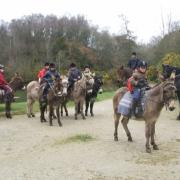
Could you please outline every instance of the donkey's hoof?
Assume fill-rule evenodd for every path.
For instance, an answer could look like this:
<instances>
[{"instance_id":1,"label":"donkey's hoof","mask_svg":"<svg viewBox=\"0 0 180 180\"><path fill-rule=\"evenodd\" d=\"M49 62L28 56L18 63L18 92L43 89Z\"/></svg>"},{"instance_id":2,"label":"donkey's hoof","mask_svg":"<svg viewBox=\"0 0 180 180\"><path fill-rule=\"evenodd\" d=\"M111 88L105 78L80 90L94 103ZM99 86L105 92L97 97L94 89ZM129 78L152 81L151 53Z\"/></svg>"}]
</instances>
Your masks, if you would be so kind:
<instances>
[{"instance_id":1,"label":"donkey's hoof","mask_svg":"<svg viewBox=\"0 0 180 180\"><path fill-rule=\"evenodd\" d=\"M180 120L180 115L178 116L177 116L176 120Z\"/></svg>"},{"instance_id":2,"label":"donkey's hoof","mask_svg":"<svg viewBox=\"0 0 180 180\"><path fill-rule=\"evenodd\" d=\"M132 137L128 137L128 141L131 142L133 142Z\"/></svg>"},{"instance_id":3,"label":"donkey's hoof","mask_svg":"<svg viewBox=\"0 0 180 180\"><path fill-rule=\"evenodd\" d=\"M158 146L157 145L153 145L153 149L155 150L159 150Z\"/></svg>"},{"instance_id":4,"label":"donkey's hoof","mask_svg":"<svg viewBox=\"0 0 180 180\"><path fill-rule=\"evenodd\" d=\"M147 153L151 153L151 149L150 148L146 148L146 151Z\"/></svg>"},{"instance_id":5,"label":"donkey's hoof","mask_svg":"<svg viewBox=\"0 0 180 180\"><path fill-rule=\"evenodd\" d=\"M62 127L62 124L60 122L59 126Z\"/></svg>"},{"instance_id":6,"label":"donkey's hoof","mask_svg":"<svg viewBox=\"0 0 180 180\"><path fill-rule=\"evenodd\" d=\"M85 112L85 116L88 116L87 112L86 114Z\"/></svg>"},{"instance_id":7,"label":"donkey's hoof","mask_svg":"<svg viewBox=\"0 0 180 180\"><path fill-rule=\"evenodd\" d=\"M68 113L65 115L68 116Z\"/></svg>"},{"instance_id":8,"label":"donkey's hoof","mask_svg":"<svg viewBox=\"0 0 180 180\"><path fill-rule=\"evenodd\" d=\"M94 117L94 115L95 114L91 113L91 116Z\"/></svg>"},{"instance_id":9,"label":"donkey's hoof","mask_svg":"<svg viewBox=\"0 0 180 180\"><path fill-rule=\"evenodd\" d=\"M31 118L31 115L27 114L27 117L30 118Z\"/></svg>"},{"instance_id":10,"label":"donkey's hoof","mask_svg":"<svg viewBox=\"0 0 180 180\"><path fill-rule=\"evenodd\" d=\"M86 119L84 115L82 118L84 121Z\"/></svg>"},{"instance_id":11,"label":"donkey's hoof","mask_svg":"<svg viewBox=\"0 0 180 180\"><path fill-rule=\"evenodd\" d=\"M118 136L114 137L114 141L118 141L118 137L116 137Z\"/></svg>"},{"instance_id":12,"label":"donkey's hoof","mask_svg":"<svg viewBox=\"0 0 180 180\"><path fill-rule=\"evenodd\" d=\"M76 121L78 119L76 115L75 118Z\"/></svg>"}]
</instances>

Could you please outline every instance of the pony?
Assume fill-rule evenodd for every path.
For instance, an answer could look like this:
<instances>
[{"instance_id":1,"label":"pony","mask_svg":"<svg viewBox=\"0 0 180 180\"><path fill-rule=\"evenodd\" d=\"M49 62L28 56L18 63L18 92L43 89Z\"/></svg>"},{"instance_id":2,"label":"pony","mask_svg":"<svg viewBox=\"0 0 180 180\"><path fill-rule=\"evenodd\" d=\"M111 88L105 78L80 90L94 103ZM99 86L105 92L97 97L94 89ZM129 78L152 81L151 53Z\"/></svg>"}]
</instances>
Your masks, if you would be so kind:
<instances>
[{"instance_id":1,"label":"pony","mask_svg":"<svg viewBox=\"0 0 180 180\"><path fill-rule=\"evenodd\" d=\"M171 66L169 65L164 65L163 63L162 67L163 69L162 74L163 80L167 79L168 78L173 78L174 80L175 85L177 89L177 95L179 103L180 106L180 68ZM179 111L179 115L177 116L177 120L180 120L180 109ZM171 76L174 71L175 75L174 77L171 77Z\"/></svg>"},{"instance_id":2,"label":"pony","mask_svg":"<svg viewBox=\"0 0 180 180\"><path fill-rule=\"evenodd\" d=\"M90 76L86 76L82 75L82 78L74 83L74 87L68 91L68 95L66 97L64 101L61 105L61 114L63 117L63 109L65 109L66 115L67 116L68 116L68 112L66 104L70 100L74 101L75 105L75 120L77 120L77 116L80 112L83 119L85 119L85 116L83 110L83 106L84 104L87 91L91 90L92 92L92 88L94 83L94 79Z\"/></svg>"},{"instance_id":3,"label":"pony","mask_svg":"<svg viewBox=\"0 0 180 180\"><path fill-rule=\"evenodd\" d=\"M91 116L94 116L93 109L94 103L97 97L98 92L101 93L102 93L102 84L103 86L102 76L95 76L94 79L94 83L92 88L92 92L88 93L88 92L86 93L85 102L86 105L85 110L85 116L89 115L88 114L88 109L90 105L90 112Z\"/></svg>"},{"instance_id":4,"label":"pony","mask_svg":"<svg viewBox=\"0 0 180 180\"><path fill-rule=\"evenodd\" d=\"M25 89L24 83L22 78L17 72L13 78L12 76L11 82L10 80L9 85L13 91L11 91L13 92L7 95L5 94L4 90L1 90L0 97L0 101L1 103L5 103L5 113L6 117L11 119L12 118L11 111L11 104L14 100L15 96L14 98L14 95L16 91L21 89Z\"/></svg>"},{"instance_id":5,"label":"pony","mask_svg":"<svg viewBox=\"0 0 180 180\"><path fill-rule=\"evenodd\" d=\"M168 80L158 84L151 89L147 91L146 92L146 99L144 105L144 111L142 117L145 121L145 132L146 142L145 146L146 148L146 152L150 153L151 152L150 143L150 139L154 150L158 150L159 149L156 143L155 142L154 136L155 132L155 125L158 118L163 107L165 106L171 111L175 109L174 102L174 101L176 94L176 87L174 86L174 82ZM117 110L118 109L118 105L123 96L127 91L127 87L121 87L115 94L113 98L114 119L115 130L114 131L114 141L118 141L118 130L119 120L121 120L121 122L128 138L128 141L132 141L131 133L130 132L127 125L129 121L130 117L121 115Z\"/></svg>"},{"instance_id":6,"label":"pony","mask_svg":"<svg viewBox=\"0 0 180 180\"><path fill-rule=\"evenodd\" d=\"M48 121L45 118L44 113L47 108L47 105L49 105L49 123L51 127L52 125L52 118L54 114L54 109L56 109L56 113L59 126L62 126L62 124L60 120L60 115L59 110L60 106L67 94L68 81L66 79L62 80L63 79L57 79L56 81L55 79L54 85L51 87L50 88L47 95L47 101L44 105L40 100L42 97L42 93L43 93L41 88L40 87L39 95L40 113L40 120L42 123Z\"/></svg>"}]
</instances>

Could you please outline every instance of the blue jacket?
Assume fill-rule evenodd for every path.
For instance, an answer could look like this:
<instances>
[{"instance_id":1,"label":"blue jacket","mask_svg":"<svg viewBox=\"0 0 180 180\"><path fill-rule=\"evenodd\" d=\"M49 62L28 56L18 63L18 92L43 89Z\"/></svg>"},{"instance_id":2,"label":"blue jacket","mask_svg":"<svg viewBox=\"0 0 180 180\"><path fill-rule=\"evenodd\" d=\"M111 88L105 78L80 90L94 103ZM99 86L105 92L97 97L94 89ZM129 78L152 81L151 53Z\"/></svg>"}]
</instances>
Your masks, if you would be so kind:
<instances>
[{"instance_id":1,"label":"blue jacket","mask_svg":"<svg viewBox=\"0 0 180 180\"><path fill-rule=\"evenodd\" d=\"M80 70L75 67L74 67L70 69L68 75L68 81L73 82L75 81L75 78L76 80L81 78L82 74L81 74Z\"/></svg>"},{"instance_id":2,"label":"blue jacket","mask_svg":"<svg viewBox=\"0 0 180 180\"><path fill-rule=\"evenodd\" d=\"M55 70L56 71L52 71L48 70L43 78L44 80L50 84L53 84L53 81L57 79L60 79L60 73L59 72Z\"/></svg>"}]
</instances>

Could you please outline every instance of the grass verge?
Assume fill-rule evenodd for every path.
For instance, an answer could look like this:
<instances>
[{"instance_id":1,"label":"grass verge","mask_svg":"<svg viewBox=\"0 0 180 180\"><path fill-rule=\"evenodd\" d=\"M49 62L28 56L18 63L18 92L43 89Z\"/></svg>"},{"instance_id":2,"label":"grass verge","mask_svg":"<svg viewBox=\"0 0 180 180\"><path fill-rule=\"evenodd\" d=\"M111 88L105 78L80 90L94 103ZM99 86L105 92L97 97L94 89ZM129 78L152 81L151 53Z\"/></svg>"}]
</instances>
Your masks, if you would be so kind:
<instances>
[{"instance_id":1,"label":"grass verge","mask_svg":"<svg viewBox=\"0 0 180 180\"><path fill-rule=\"evenodd\" d=\"M16 102L12 103L12 114L15 115L26 114L26 102ZM116 91L107 91L105 92L101 93L103 94L98 94L98 96L96 100L97 102L105 100L112 98L115 92ZM39 106L38 102L36 102L33 107L33 111L36 112L40 111L39 110ZM0 104L0 115L4 114L4 110L5 106L4 104ZM70 107L71 107L75 104L73 102L69 102L67 106Z\"/></svg>"},{"instance_id":2,"label":"grass verge","mask_svg":"<svg viewBox=\"0 0 180 180\"><path fill-rule=\"evenodd\" d=\"M64 139L58 140L55 141L53 145L59 145L72 143L76 143L79 142L77 143L84 142L82 143L87 142L91 141L96 139L90 135L86 134L76 134L78 135L71 136Z\"/></svg>"}]
</instances>

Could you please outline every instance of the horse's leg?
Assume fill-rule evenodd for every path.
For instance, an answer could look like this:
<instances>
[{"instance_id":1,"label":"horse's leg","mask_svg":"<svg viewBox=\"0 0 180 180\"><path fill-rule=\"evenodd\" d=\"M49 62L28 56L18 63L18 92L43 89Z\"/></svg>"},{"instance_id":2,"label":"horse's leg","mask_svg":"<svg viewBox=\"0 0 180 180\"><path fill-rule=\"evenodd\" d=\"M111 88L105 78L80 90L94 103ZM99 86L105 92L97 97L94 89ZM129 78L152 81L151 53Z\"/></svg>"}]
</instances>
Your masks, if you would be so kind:
<instances>
[{"instance_id":1,"label":"horse's leg","mask_svg":"<svg viewBox=\"0 0 180 180\"><path fill-rule=\"evenodd\" d=\"M29 119L31 116L31 112L30 108L31 104L31 99L27 98L27 115Z\"/></svg>"},{"instance_id":2,"label":"horse's leg","mask_svg":"<svg viewBox=\"0 0 180 180\"><path fill-rule=\"evenodd\" d=\"M75 102L75 120L77 120L78 110L78 102Z\"/></svg>"},{"instance_id":3,"label":"horse's leg","mask_svg":"<svg viewBox=\"0 0 180 180\"><path fill-rule=\"evenodd\" d=\"M47 121L44 116L45 111L46 107L46 106L41 104L41 101L40 103L40 113L41 111L40 116L40 121L43 122L47 122Z\"/></svg>"},{"instance_id":4,"label":"horse's leg","mask_svg":"<svg viewBox=\"0 0 180 180\"><path fill-rule=\"evenodd\" d=\"M128 141L132 142L132 139L131 134L129 130L127 125L129 121L129 118L127 117L123 117L122 121L121 122L125 131L128 138Z\"/></svg>"},{"instance_id":5,"label":"horse's leg","mask_svg":"<svg viewBox=\"0 0 180 180\"><path fill-rule=\"evenodd\" d=\"M152 145L154 150L159 150L159 149L156 143L155 142L154 136L155 132L155 122L156 124L155 120L151 125L151 145Z\"/></svg>"},{"instance_id":6,"label":"horse's leg","mask_svg":"<svg viewBox=\"0 0 180 180\"><path fill-rule=\"evenodd\" d=\"M180 120L180 91L178 89L177 93L179 104L179 115L177 116L177 120Z\"/></svg>"},{"instance_id":7,"label":"horse's leg","mask_svg":"<svg viewBox=\"0 0 180 180\"><path fill-rule=\"evenodd\" d=\"M54 111L53 107L54 106L49 104L49 125L52 126L53 125L52 121L53 117L52 119Z\"/></svg>"},{"instance_id":8,"label":"horse's leg","mask_svg":"<svg viewBox=\"0 0 180 180\"><path fill-rule=\"evenodd\" d=\"M114 117L115 128L114 135L114 141L118 141L118 130L119 120L121 115L120 114L116 114L115 112Z\"/></svg>"},{"instance_id":9,"label":"horse's leg","mask_svg":"<svg viewBox=\"0 0 180 180\"><path fill-rule=\"evenodd\" d=\"M84 120L86 119L83 111L84 99L81 99L79 105L80 105L80 109L81 115Z\"/></svg>"},{"instance_id":10,"label":"horse's leg","mask_svg":"<svg viewBox=\"0 0 180 180\"><path fill-rule=\"evenodd\" d=\"M94 104L95 100L94 97L92 100L91 98L90 107L90 112L91 116L94 116L93 109Z\"/></svg>"},{"instance_id":11,"label":"horse's leg","mask_svg":"<svg viewBox=\"0 0 180 180\"><path fill-rule=\"evenodd\" d=\"M55 119L58 117L55 115L54 109L53 112L53 116L52 114L54 120Z\"/></svg>"},{"instance_id":12,"label":"horse's leg","mask_svg":"<svg viewBox=\"0 0 180 180\"><path fill-rule=\"evenodd\" d=\"M36 100L32 100L32 98L29 105L30 111L30 116L35 117L35 114L33 112L33 105L35 101Z\"/></svg>"},{"instance_id":13,"label":"horse's leg","mask_svg":"<svg viewBox=\"0 0 180 180\"><path fill-rule=\"evenodd\" d=\"M11 102L10 101L6 101L5 104L6 117L11 119L12 117L10 112L11 110Z\"/></svg>"},{"instance_id":14,"label":"horse's leg","mask_svg":"<svg viewBox=\"0 0 180 180\"><path fill-rule=\"evenodd\" d=\"M60 106L59 105L56 109L56 113L59 126L62 126L62 124L60 120L60 115L59 110Z\"/></svg>"},{"instance_id":15,"label":"horse's leg","mask_svg":"<svg viewBox=\"0 0 180 180\"><path fill-rule=\"evenodd\" d=\"M68 116L68 112L66 104L68 103L66 103L64 104L64 108L66 115L67 116Z\"/></svg>"},{"instance_id":16,"label":"horse's leg","mask_svg":"<svg viewBox=\"0 0 180 180\"><path fill-rule=\"evenodd\" d=\"M147 153L151 153L151 150L149 142L151 134L151 124L147 122L145 122L145 129L146 143L146 151Z\"/></svg>"},{"instance_id":17,"label":"horse's leg","mask_svg":"<svg viewBox=\"0 0 180 180\"><path fill-rule=\"evenodd\" d=\"M85 116L89 115L88 114L89 102L89 100L87 98L85 101L86 106L85 109Z\"/></svg>"}]
</instances>

